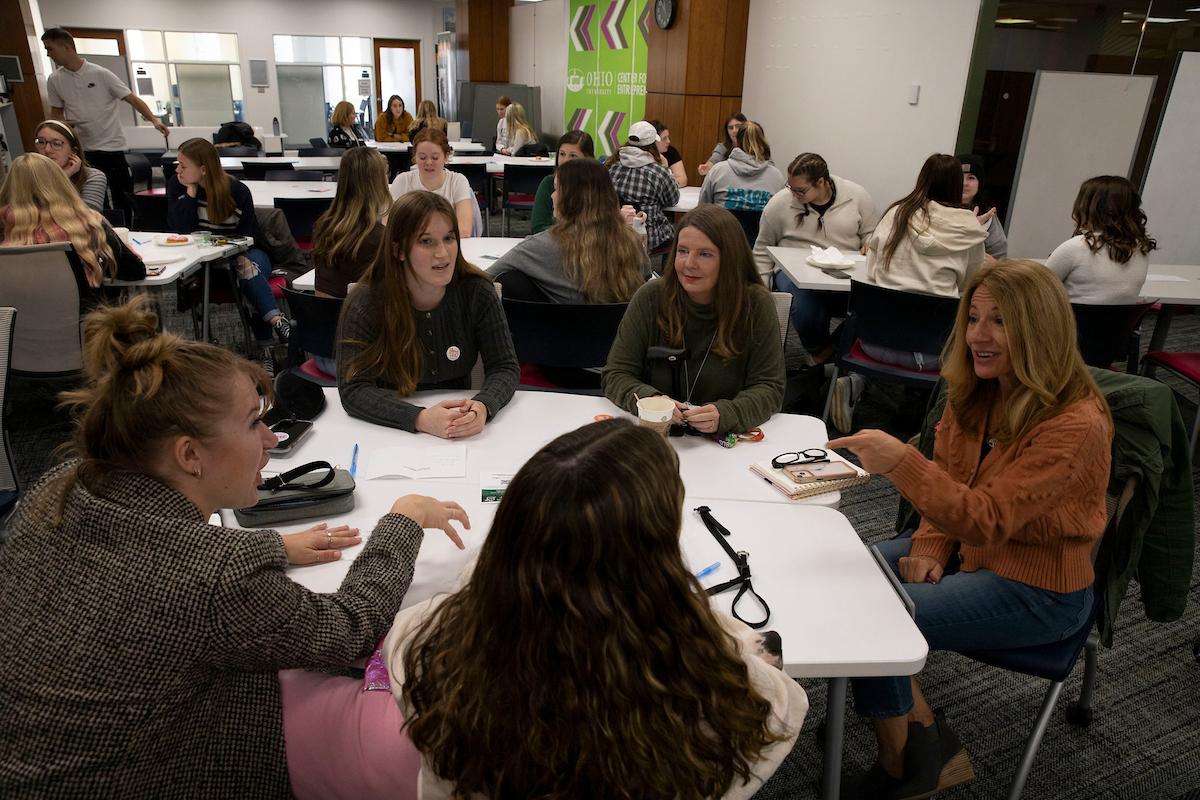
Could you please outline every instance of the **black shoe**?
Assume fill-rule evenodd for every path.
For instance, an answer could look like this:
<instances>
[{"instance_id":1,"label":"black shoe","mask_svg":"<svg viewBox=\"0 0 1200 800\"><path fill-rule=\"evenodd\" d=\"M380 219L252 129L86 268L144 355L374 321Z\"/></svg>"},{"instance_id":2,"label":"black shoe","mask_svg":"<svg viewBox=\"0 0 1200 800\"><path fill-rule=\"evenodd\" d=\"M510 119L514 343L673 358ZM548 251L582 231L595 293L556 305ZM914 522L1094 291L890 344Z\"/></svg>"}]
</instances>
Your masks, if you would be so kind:
<instances>
[{"instance_id":1,"label":"black shoe","mask_svg":"<svg viewBox=\"0 0 1200 800\"><path fill-rule=\"evenodd\" d=\"M942 790L972 781L975 778L969 756L958 737L950 727L941 713L935 712L935 725L938 734L939 750L942 765L939 775L937 790Z\"/></svg>"},{"instance_id":2,"label":"black shoe","mask_svg":"<svg viewBox=\"0 0 1200 800\"><path fill-rule=\"evenodd\" d=\"M843 776L839 796L843 800L891 800L896 797L896 791L901 788L904 782L902 778L896 778L887 773L877 761L867 772L855 775Z\"/></svg>"},{"instance_id":3,"label":"black shoe","mask_svg":"<svg viewBox=\"0 0 1200 800\"><path fill-rule=\"evenodd\" d=\"M273 352L271 346L265 346L260 349L257 360L260 366L265 370L269 377L273 378L275 374L275 361Z\"/></svg>"},{"instance_id":4,"label":"black shoe","mask_svg":"<svg viewBox=\"0 0 1200 800\"><path fill-rule=\"evenodd\" d=\"M290 321L282 314L275 316L271 324L274 331L278 339L283 343L288 343L291 330Z\"/></svg>"}]
</instances>

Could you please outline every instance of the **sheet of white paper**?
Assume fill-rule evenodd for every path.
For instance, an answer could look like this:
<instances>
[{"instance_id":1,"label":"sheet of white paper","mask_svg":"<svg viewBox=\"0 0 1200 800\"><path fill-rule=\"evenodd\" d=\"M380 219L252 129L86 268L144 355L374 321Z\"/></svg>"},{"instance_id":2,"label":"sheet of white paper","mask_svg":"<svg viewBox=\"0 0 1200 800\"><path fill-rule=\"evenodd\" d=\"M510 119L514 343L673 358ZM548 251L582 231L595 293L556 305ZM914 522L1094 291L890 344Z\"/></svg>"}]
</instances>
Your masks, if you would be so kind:
<instances>
[{"instance_id":1,"label":"sheet of white paper","mask_svg":"<svg viewBox=\"0 0 1200 800\"><path fill-rule=\"evenodd\" d=\"M1189 279L1180 276L1167 274L1157 274L1151 273L1147 275L1146 281L1176 282L1188 282Z\"/></svg>"},{"instance_id":2,"label":"sheet of white paper","mask_svg":"<svg viewBox=\"0 0 1200 800\"><path fill-rule=\"evenodd\" d=\"M466 445L440 447L428 450L402 446L387 447L369 450L365 448L360 452L359 475L368 480L383 478L409 478L422 479L464 477L466 473Z\"/></svg>"}]
</instances>

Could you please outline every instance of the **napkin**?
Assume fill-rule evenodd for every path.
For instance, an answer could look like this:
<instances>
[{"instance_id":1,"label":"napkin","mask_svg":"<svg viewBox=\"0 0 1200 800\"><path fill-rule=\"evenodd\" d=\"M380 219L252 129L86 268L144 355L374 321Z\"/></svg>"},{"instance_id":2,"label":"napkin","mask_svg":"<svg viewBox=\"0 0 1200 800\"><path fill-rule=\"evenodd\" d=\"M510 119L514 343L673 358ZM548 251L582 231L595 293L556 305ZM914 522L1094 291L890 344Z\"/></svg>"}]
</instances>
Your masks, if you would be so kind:
<instances>
[{"instance_id":1,"label":"napkin","mask_svg":"<svg viewBox=\"0 0 1200 800\"><path fill-rule=\"evenodd\" d=\"M811 257L813 261L823 265L836 266L853 266L856 262L845 255L836 247L822 248L816 245L811 245Z\"/></svg>"}]
</instances>

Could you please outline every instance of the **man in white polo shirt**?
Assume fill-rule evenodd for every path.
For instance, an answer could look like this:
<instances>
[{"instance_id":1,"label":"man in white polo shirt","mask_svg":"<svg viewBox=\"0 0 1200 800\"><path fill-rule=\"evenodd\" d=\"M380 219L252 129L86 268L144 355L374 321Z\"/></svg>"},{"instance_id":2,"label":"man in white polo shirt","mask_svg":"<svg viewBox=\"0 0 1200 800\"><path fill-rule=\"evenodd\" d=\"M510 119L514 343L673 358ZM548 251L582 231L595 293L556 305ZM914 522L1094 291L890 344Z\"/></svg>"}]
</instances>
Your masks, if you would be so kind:
<instances>
[{"instance_id":1,"label":"man in white polo shirt","mask_svg":"<svg viewBox=\"0 0 1200 800\"><path fill-rule=\"evenodd\" d=\"M46 79L52 118L65 120L72 126L84 149L87 161L107 176L114 203L117 208L128 208L127 195L132 192L132 176L124 158L126 143L119 115L121 101L127 102L162 134L166 136L169 128L154 116L144 101L136 95L110 70L89 62L78 55L72 34L60 27L47 29L41 38L48 56L58 68Z\"/></svg>"}]
</instances>

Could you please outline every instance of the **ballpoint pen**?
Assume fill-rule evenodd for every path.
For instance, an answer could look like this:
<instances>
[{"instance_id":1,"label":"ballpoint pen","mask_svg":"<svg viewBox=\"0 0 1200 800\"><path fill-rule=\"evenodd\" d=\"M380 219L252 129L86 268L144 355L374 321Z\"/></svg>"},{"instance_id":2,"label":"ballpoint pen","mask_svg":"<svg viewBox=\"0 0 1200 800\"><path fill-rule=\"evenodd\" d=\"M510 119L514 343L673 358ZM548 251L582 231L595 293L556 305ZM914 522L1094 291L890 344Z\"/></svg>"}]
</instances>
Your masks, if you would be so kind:
<instances>
[{"instance_id":1,"label":"ballpoint pen","mask_svg":"<svg viewBox=\"0 0 1200 800\"><path fill-rule=\"evenodd\" d=\"M352 455L349 470L348 469L351 478L356 478L357 462L360 448L358 443L355 443L352 451Z\"/></svg>"},{"instance_id":2,"label":"ballpoint pen","mask_svg":"<svg viewBox=\"0 0 1200 800\"><path fill-rule=\"evenodd\" d=\"M695 573L695 578L698 580L702 579L712 574L721 566L721 562L715 562Z\"/></svg>"}]
</instances>

